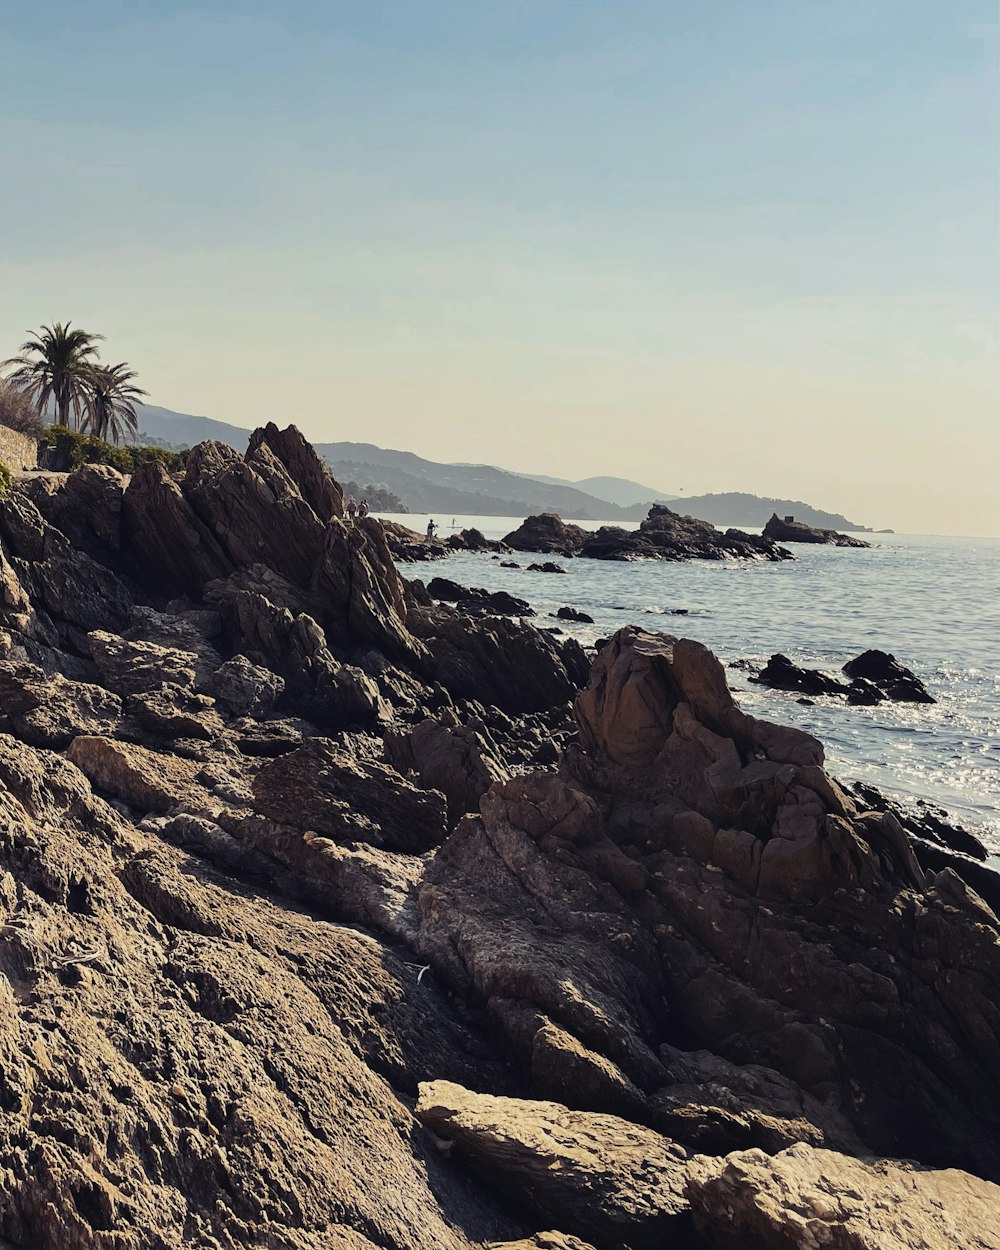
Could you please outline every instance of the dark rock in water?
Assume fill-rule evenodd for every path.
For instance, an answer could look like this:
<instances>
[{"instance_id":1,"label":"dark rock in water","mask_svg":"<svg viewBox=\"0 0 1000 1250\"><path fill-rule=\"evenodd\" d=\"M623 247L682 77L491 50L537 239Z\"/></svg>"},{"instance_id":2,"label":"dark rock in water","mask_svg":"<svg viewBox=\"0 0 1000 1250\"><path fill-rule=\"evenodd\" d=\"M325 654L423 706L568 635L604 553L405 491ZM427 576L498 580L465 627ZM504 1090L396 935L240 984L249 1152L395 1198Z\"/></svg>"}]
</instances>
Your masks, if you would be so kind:
<instances>
[{"instance_id":1,"label":"dark rock in water","mask_svg":"<svg viewBox=\"0 0 1000 1250\"><path fill-rule=\"evenodd\" d=\"M847 689L847 701L849 705L868 706L873 706L885 701L888 696L873 683L864 679L854 679Z\"/></svg>"},{"instance_id":2,"label":"dark rock in water","mask_svg":"<svg viewBox=\"0 0 1000 1250\"><path fill-rule=\"evenodd\" d=\"M508 550L507 544L487 539L477 528L469 528L450 535L445 541L445 546L451 550L460 550L479 552L489 551L494 552L503 552Z\"/></svg>"},{"instance_id":3,"label":"dark rock in water","mask_svg":"<svg viewBox=\"0 0 1000 1250\"><path fill-rule=\"evenodd\" d=\"M555 615L559 619L582 623L586 623L590 624L594 623L593 618L586 613L574 608L571 606L563 606L558 609Z\"/></svg>"},{"instance_id":4,"label":"dark rock in water","mask_svg":"<svg viewBox=\"0 0 1000 1250\"><path fill-rule=\"evenodd\" d=\"M529 516L519 528L505 536L504 543L515 550L569 556L575 555L588 537L588 532L577 526L564 522L556 513L547 512L539 515Z\"/></svg>"},{"instance_id":5,"label":"dark rock in water","mask_svg":"<svg viewBox=\"0 0 1000 1250\"><path fill-rule=\"evenodd\" d=\"M676 560L737 558L777 560L792 559L791 554L765 538L730 529L723 533L707 522L675 513L664 505L654 505L637 530L626 530L620 527L606 526L589 536L579 549L579 555L590 558L623 561L642 559Z\"/></svg>"},{"instance_id":6,"label":"dark rock in water","mask_svg":"<svg viewBox=\"0 0 1000 1250\"><path fill-rule=\"evenodd\" d=\"M436 577L426 587L431 598L459 604L465 610L478 613L484 612L517 617L530 617L534 615L534 611L527 602L504 591L490 592L482 588L465 588L446 578Z\"/></svg>"},{"instance_id":7,"label":"dark rock in water","mask_svg":"<svg viewBox=\"0 0 1000 1250\"><path fill-rule=\"evenodd\" d=\"M898 662L893 655L872 648L843 665L843 672L853 679L869 683L884 693L886 697L895 701L931 704L936 702L913 672Z\"/></svg>"},{"instance_id":8,"label":"dark rock in water","mask_svg":"<svg viewBox=\"0 0 1000 1250\"><path fill-rule=\"evenodd\" d=\"M776 689L791 691L800 691L812 695L842 694L848 690L846 685L817 670L811 669L804 669L796 665L785 655L776 652L770 659L765 667L756 676L752 676L748 679Z\"/></svg>"},{"instance_id":9,"label":"dark rock in water","mask_svg":"<svg viewBox=\"0 0 1000 1250\"><path fill-rule=\"evenodd\" d=\"M540 563L532 563L527 566L527 571L531 571L558 574L564 574L568 571L564 567L553 562L544 562Z\"/></svg>"},{"instance_id":10,"label":"dark rock in water","mask_svg":"<svg viewBox=\"0 0 1000 1250\"><path fill-rule=\"evenodd\" d=\"M773 513L765 526L763 532L764 537L779 543L791 542L798 543L834 545L841 547L868 548L872 545L859 539L828 529L815 528L793 518L780 518Z\"/></svg>"},{"instance_id":11,"label":"dark rock in water","mask_svg":"<svg viewBox=\"0 0 1000 1250\"><path fill-rule=\"evenodd\" d=\"M988 859L988 853L980 840L970 832L948 820L945 811L922 802L906 806L884 794L873 786L860 782L855 782L852 789L866 808L891 814L906 830L909 835L982 861Z\"/></svg>"},{"instance_id":12,"label":"dark rock in water","mask_svg":"<svg viewBox=\"0 0 1000 1250\"><path fill-rule=\"evenodd\" d=\"M519 568L521 567L518 563L510 561L500 561L500 567L507 568Z\"/></svg>"}]
</instances>

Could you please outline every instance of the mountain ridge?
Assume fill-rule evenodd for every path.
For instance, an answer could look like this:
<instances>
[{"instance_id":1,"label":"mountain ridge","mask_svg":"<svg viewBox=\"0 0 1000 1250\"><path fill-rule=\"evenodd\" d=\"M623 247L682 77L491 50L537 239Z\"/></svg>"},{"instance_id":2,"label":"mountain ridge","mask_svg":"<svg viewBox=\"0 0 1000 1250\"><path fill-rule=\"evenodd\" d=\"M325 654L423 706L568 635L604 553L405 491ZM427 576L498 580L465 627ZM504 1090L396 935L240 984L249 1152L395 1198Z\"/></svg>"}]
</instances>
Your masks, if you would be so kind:
<instances>
[{"instance_id":1,"label":"mountain ridge","mask_svg":"<svg viewBox=\"0 0 1000 1250\"><path fill-rule=\"evenodd\" d=\"M313 444L336 476L382 487L399 496L408 510L419 513L440 512L471 515L521 516L555 510L565 519L592 521L643 520L653 502L667 502L676 510L722 526L763 526L773 512L792 515L812 526L864 532L870 529L841 515L794 500L760 497L740 491L685 497L663 494L627 479L599 475L574 483L567 479L521 473L489 465L434 462L407 451L384 448L368 442L342 441ZM244 452L251 430L211 418L180 413L158 405L137 405L142 438L178 448L213 438ZM609 490L649 490L648 496L626 505L582 488L601 483Z\"/></svg>"}]
</instances>

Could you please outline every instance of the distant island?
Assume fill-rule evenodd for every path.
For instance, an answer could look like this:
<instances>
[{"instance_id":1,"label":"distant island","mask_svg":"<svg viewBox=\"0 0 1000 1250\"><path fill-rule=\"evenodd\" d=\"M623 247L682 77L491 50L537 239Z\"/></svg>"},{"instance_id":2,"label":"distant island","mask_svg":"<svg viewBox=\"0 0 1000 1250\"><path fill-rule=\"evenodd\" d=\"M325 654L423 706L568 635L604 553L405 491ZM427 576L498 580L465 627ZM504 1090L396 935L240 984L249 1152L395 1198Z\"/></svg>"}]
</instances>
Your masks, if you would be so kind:
<instances>
[{"instance_id":1,"label":"distant island","mask_svg":"<svg viewBox=\"0 0 1000 1250\"><path fill-rule=\"evenodd\" d=\"M333 442L314 445L339 480L358 487L378 511L494 516L523 516L552 510L564 518L587 521L642 521L653 503L668 502L674 511L722 526L763 527L772 513L791 515L813 527L870 533L872 528L799 501L732 492L683 497L621 478L602 476L574 482L559 478L516 473L488 465L444 464L424 459L411 452L382 448L370 443ZM237 426L152 405L137 405L141 442L178 450L206 439L216 439L243 452L251 431Z\"/></svg>"}]
</instances>

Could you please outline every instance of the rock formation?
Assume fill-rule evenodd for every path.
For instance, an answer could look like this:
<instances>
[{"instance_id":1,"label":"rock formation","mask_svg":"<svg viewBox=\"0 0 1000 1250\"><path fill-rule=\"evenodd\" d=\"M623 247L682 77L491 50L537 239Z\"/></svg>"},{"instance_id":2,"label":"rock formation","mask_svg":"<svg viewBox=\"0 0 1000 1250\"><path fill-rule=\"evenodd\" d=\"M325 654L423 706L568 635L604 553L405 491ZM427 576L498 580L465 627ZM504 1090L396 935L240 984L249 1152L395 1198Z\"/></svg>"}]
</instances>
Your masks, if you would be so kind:
<instances>
[{"instance_id":1,"label":"rock formation","mask_svg":"<svg viewBox=\"0 0 1000 1250\"><path fill-rule=\"evenodd\" d=\"M472 1250L615 1250L619 1247L966 1246L995 1250L1000 1168L1000 887L973 840L928 815L915 824L872 792L845 793L825 771L819 741L741 712L713 655L697 643L623 628L596 658L525 623L442 605L397 574L379 521L343 522L338 489L294 428L255 433L245 458L214 443L194 448L177 478L147 464L129 481L89 471L15 489L0 505L0 1242L20 1250Z\"/></svg>"},{"instance_id":2,"label":"rock formation","mask_svg":"<svg viewBox=\"0 0 1000 1250\"><path fill-rule=\"evenodd\" d=\"M852 680L848 684L819 670L801 668L780 652L772 655L764 669L748 679L775 689L800 692L810 695L845 695L849 704L874 705L886 700L926 704L936 702L913 672L898 662L895 657L879 650L868 650L844 665L842 671Z\"/></svg>"},{"instance_id":3,"label":"rock formation","mask_svg":"<svg viewBox=\"0 0 1000 1250\"><path fill-rule=\"evenodd\" d=\"M777 543L800 543L834 545L839 547L870 548L872 544L851 536L829 529L816 528L790 517L781 518L774 512L763 529L763 536Z\"/></svg>"},{"instance_id":4,"label":"rock formation","mask_svg":"<svg viewBox=\"0 0 1000 1250\"><path fill-rule=\"evenodd\" d=\"M592 533L563 522L553 512L527 518L519 529L506 536L504 542L514 549L616 561L647 559L671 560L736 558L777 560L792 559L791 554L767 538L729 529L723 533L707 522L678 514L661 504L654 504L637 530L628 530L615 526L605 526Z\"/></svg>"}]
</instances>

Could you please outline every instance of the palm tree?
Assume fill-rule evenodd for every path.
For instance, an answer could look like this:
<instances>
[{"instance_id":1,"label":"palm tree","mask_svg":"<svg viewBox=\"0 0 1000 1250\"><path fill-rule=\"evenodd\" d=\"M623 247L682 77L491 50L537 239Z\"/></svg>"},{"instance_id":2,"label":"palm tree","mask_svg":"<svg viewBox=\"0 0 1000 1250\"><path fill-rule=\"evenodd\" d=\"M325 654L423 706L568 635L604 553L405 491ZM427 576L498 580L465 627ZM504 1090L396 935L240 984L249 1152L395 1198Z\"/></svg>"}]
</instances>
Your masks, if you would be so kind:
<instances>
[{"instance_id":1,"label":"palm tree","mask_svg":"<svg viewBox=\"0 0 1000 1250\"><path fill-rule=\"evenodd\" d=\"M147 393L132 382L137 376L124 361L112 366L92 365L88 369L86 407L82 428L99 438L116 443L125 440L127 436L135 437L138 432L138 418L133 404Z\"/></svg>"},{"instance_id":2,"label":"palm tree","mask_svg":"<svg viewBox=\"0 0 1000 1250\"><path fill-rule=\"evenodd\" d=\"M52 401L57 424L68 426L72 417L76 427L87 406L88 379L97 351L96 344L103 336L72 328L70 323L55 322L51 327L42 325L40 332L28 332L33 336L21 345L20 354L2 362L1 367L15 366L15 371L7 377L9 382L31 396L40 414L44 414Z\"/></svg>"}]
</instances>

